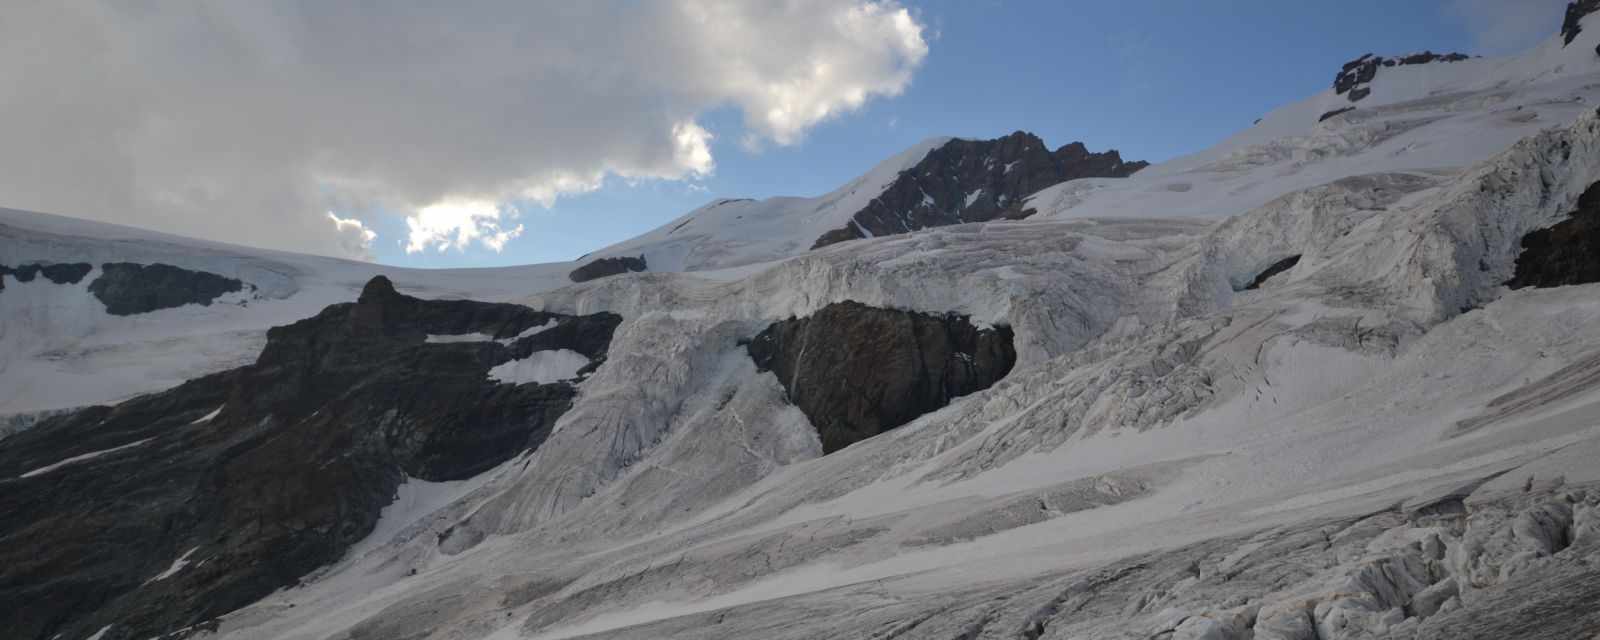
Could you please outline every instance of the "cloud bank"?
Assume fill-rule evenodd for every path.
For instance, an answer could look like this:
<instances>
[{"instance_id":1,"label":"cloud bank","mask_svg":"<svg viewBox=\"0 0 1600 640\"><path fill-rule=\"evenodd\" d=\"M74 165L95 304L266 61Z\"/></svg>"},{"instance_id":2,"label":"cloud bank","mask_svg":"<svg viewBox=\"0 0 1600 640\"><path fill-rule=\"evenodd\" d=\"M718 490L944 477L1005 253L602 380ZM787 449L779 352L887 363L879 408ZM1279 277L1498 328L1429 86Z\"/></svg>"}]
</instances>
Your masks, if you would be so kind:
<instances>
[{"instance_id":1,"label":"cloud bank","mask_svg":"<svg viewBox=\"0 0 1600 640\"><path fill-rule=\"evenodd\" d=\"M1469 33L1474 36L1478 49L1475 53L1492 55L1519 52L1558 32L1568 0L1449 0L1447 11L1463 21Z\"/></svg>"},{"instance_id":2,"label":"cloud bank","mask_svg":"<svg viewBox=\"0 0 1600 640\"><path fill-rule=\"evenodd\" d=\"M367 255L376 237L367 224L328 212L388 210L406 216L407 238L383 238L413 251L499 248L525 232L509 203L532 200L547 205L563 195L598 189L605 177L690 179L713 172L712 136L697 120L707 111L731 106L743 114L746 143L794 144L809 128L879 97L901 93L928 51L922 26L908 10L889 0L603 0L545 3L511 1L343 3L234 0L194 4L132 3L111 0L26 0L9 5L0 35L0 206L41 210L267 247L346 256Z\"/></svg>"}]
</instances>

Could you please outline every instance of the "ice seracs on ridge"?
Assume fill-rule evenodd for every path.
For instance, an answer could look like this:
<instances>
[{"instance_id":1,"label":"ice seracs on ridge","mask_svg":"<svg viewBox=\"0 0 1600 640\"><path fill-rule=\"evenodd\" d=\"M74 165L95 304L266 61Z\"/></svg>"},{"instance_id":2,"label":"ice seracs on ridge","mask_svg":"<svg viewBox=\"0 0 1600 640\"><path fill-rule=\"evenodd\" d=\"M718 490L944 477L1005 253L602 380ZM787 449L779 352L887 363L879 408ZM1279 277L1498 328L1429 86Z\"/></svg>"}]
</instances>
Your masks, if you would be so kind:
<instances>
[{"instance_id":1,"label":"ice seracs on ridge","mask_svg":"<svg viewBox=\"0 0 1600 640\"><path fill-rule=\"evenodd\" d=\"M1559 36L1523 56L1380 68L1355 111L1318 120L1345 97L1329 91L1278 111L1218 147L1119 179L1089 178L1053 185L1027 199L1037 215L873 237L807 251L811 223L843 210L812 201L719 202L616 249L616 255L646 255L651 269L571 284L572 264L464 274L393 271L371 295L510 300L548 313L618 315L611 343L541 447L445 488L401 477L372 539L304 582L216 620L216 637L704 638L925 637L1147 637L1299 640L1504 637L1570 639L1600 628L1595 568L1600 565L1600 389L1593 385L1600 334L1599 284L1507 289L1528 234L1562 223L1600 179L1600 115L1595 115L1598 27L1586 26L1567 47ZM747 344L772 324L844 304L971 318L971 327L1012 330L1017 360L1004 379L830 455L778 377L760 371ZM269 264L308 300L348 302L371 274L346 263L193 246L215 270ZM412 331L417 348L467 355L557 336L560 324L536 332L472 330L497 340L437 343L446 330ZM263 327L272 301L185 320ZM91 329L121 339L139 329L109 319ZM82 620L78 635L125 629ZM865 179L834 194L841 200L881 181ZM51 246L24 226L24 251ZM105 253L109 244L82 238L72 246ZM208 569L189 565L161 585ZM176 249L132 242L142 254ZM724 230L682 242L715 222ZM167 567L182 545L139 579ZM208 399L185 418L220 406Z\"/></svg>"}]
</instances>

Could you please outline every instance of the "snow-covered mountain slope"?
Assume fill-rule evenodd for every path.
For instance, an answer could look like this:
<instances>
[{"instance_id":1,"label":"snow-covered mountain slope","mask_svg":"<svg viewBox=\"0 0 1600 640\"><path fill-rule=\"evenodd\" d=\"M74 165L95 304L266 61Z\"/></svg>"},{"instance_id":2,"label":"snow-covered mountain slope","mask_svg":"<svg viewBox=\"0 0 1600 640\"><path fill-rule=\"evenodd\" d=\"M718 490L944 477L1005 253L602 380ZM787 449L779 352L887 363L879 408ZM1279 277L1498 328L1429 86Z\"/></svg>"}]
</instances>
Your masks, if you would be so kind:
<instances>
[{"instance_id":1,"label":"snow-covered mountain slope","mask_svg":"<svg viewBox=\"0 0 1600 640\"><path fill-rule=\"evenodd\" d=\"M77 282L59 284L42 277L26 282L7 275L0 293L0 431L30 423L41 412L119 401L252 361L265 343L266 329L310 316L330 304L351 300L375 272L390 274L402 291L439 298L511 299L565 284L570 263L496 269L412 270L211 243L118 226L0 208L0 266L40 263L84 263L94 270ZM164 264L238 280L254 289L206 304L192 304L130 315L114 315L88 290L108 263Z\"/></svg>"},{"instance_id":2,"label":"snow-covered mountain slope","mask_svg":"<svg viewBox=\"0 0 1600 640\"><path fill-rule=\"evenodd\" d=\"M1570 45L1555 35L1527 53L1501 58L1484 58L1378 68L1374 79L1363 85L1371 93L1355 103L1333 88L1270 113L1250 127L1205 151L1152 166L1127 180L1078 180L1047 188L1029 199L1042 215L1094 217L1121 216L1226 216L1258 206L1280 196L1350 176L1382 172L1452 172L1474 165L1541 129L1568 124L1600 102L1600 57L1594 53L1600 37L1600 27L1583 30Z\"/></svg>"},{"instance_id":3,"label":"snow-covered mountain slope","mask_svg":"<svg viewBox=\"0 0 1600 640\"><path fill-rule=\"evenodd\" d=\"M335 639L382 638L1114 638L1308 640L1375 638L1590 638L1600 622L1600 285L1591 236L1600 218L1600 112L1571 98L1600 83L1593 15L1568 49L1559 37L1526 56L1380 68L1355 110L1316 121L1349 98L1331 93L1284 109L1219 147L1117 181L1075 180L1033 198L1042 215L842 242L809 251L815 205L745 217L713 207L601 255L646 255L651 270L568 284L572 263L490 271L424 272L384 269L405 294L517 302L564 319L619 317L601 364L567 383L576 395L540 442L455 461L474 476L414 474L418 427L434 446L473 434L409 422L412 403L361 387L287 408L238 390L213 414L209 385L150 396L107 410L109 433L96 412L56 416L0 448L0 496L56 518L86 510L70 491L126 507L110 472L180 455L192 477L239 477L232 457L265 442L347 433L398 500L379 515L369 494L358 514L290 511L292 536L337 559L311 572L250 582L260 601L220 616L206 608L211 591L246 601L226 578L267 557L237 555L265 526L212 527L201 508L171 510L184 539L150 542L168 556L97 564L91 552L66 558L27 523L0 517L0 548L105 573L99 591L0 579L2 620L34 637ZM139 316L94 318L80 338L167 354L220 339L206 327L266 327L298 304L354 300L374 266L243 250L8 212L0 264L161 262L258 285L248 305L191 305L156 311L174 325L167 348L140 336ZM361 301L272 335L309 360L349 322L388 322L381 353L452 363L451 402L530 388L490 382L490 369L543 352L544 315L488 327L477 304L439 305L406 299L376 280ZM754 357L790 318L828 318L800 334L823 352L860 344L887 359L840 375L860 392L837 404L854 420L925 370L991 374L957 338L885 345L864 332L902 321L907 333L1008 336L1016 360L996 383L974 385L907 423L831 451L806 396L841 392L828 377L764 372ZM295 371L266 356L230 375L278 384ZM91 308L93 273L53 294ZM85 349L83 380L127 367ZM228 436L230 455L206 456L184 445ZM334 447L309 462L285 455L283 470L340 463ZM1535 263L1545 287L1505 288ZM129 536L165 530L130 510ZM31 285L4 274L0 302ZM719 223L692 243L678 237L706 219ZM912 160L900 157L870 174L885 179ZM22 599L49 593L53 617ZM50 366L46 354L14 359L29 369ZM17 303L5 313L26 316L42 305ZM214 371L230 368L225 358L201 358Z\"/></svg>"},{"instance_id":4,"label":"snow-covered mountain slope","mask_svg":"<svg viewBox=\"0 0 1600 640\"><path fill-rule=\"evenodd\" d=\"M806 251L815 239L827 231L847 224L851 216L879 195L902 171L915 165L930 151L948 142L951 138L930 138L882 162L860 177L832 192L817 198L787 197L762 200L721 199L685 214L644 235L595 252L594 257L621 256L643 256L652 271L673 272L733 267L783 258Z\"/></svg>"},{"instance_id":5,"label":"snow-covered mountain slope","mask_svg":"<svg viewBox=\"0 0 1600 640\"><path fill-rule=\"evenodd\" d=\"M227 637L378 637L404 630L426 637L1081 637L1208 637L1353 638L1388 632L1469 638L1513 620L1518 637L1553 637L1600 623L1574 603L1594 596L1596 537L1600 390L1585 383L1599 341L1595 285L1509 293L1491 284L1515 263L1519 231L1555 222L1600 175L1600 117L1588 116L1574 126L1533 137L1457 178L1378 177L1340 182L1251 212L1220 228L1131 220L998 223L841 245L723 284L672 274L632 275L550 292L528 302L556 311L612 310L624 316L610 365L597 372L550 440L523 465L498 471L476 493L421 522L364 558L223 620ZM1003 382L902 427L819 459L806 426L772 377L757 374L736 343L775 318L811 312L840 299L900 308L954 310L1016 329L1019 365ZM1254 291L1233 291L1244 270L1287 249L1302 261ZM1510 614L1563 597L1571 615L1543 620ZM1465 315L1440 282L1484 294ZM1465 264L1445 247L1487 249ZM1544 580L1570 586L1534 595ZM1505 231L1462 238L1461 228ZM1236 264L1215 256L1264 255Z\"/></svg>"},{"instance_id":6,"label":"snow-covered mountain slope","mask_svg":"<svg viewBox=\"0 0 1600 640\"><path fill-rule=\"evenodd\" d=\"M1350 176L1379 172L1451 172L1476 164L1540 129L1569 123L1600 100L1599 59L1593 53L1600 40L1600 28L1579 32L1569 44L1560 35L1523 54L1501 58L1440 58L1426 63L1399 64L1431 59L1420 55L1394 57L1395 66L1376 65L1357 102L1334 88L1267 114L1260 121L1208 150L1139 170L1130 177L1068 179L1035 192L1017 207L1049 216L1223 217L1256 207L1280 196ZM651 271L722 270L801 254L830 231L839 238L879 236L853 218L895 183L897 177L952 140L935 137L890 158L842 188L818 198L720 199L639 237L595 252L592 257L643 257ZM916 198L935 199L919 191L909 200L902 197L891 217L916 217ZM962 198L932 207L959 220ZM985 192L975 181L965 204Z\"/></svg>"},{"instance_id":7,"label":"snow-covered mountain slope","mask_svg":"<svg viewBox=\"0 0 1600 640\"><path fill-rule=\"evenodd\" d=\"M1025 196L1051 184L1091 175L1117 180L1144 168L1145 162L1125 162L1115 150L1092 154L1079 142L1050 151L1038 137L1020 131L996 140L930 139L899 153L833 192L814 198L781 197L762 200L718 200L637 238L597 251L593 258L642 258L649 270L671 272L727 269L789 257L813 248L847 240L902 233L939 226L1029 215L1019 206Z\"/></svg>"}]
</instances>

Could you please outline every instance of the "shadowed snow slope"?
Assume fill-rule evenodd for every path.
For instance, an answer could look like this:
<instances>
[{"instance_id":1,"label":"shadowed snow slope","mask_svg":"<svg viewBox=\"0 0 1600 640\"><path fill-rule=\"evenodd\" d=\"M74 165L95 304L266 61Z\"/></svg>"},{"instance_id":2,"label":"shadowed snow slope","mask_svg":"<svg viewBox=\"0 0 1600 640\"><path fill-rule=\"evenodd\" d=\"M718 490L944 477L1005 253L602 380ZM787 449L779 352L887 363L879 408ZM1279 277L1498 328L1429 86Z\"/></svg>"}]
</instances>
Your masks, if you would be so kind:
<instances>
[{"instance_id":1,"label":"shadowed snow slope","mask_svg":"<svg viewBox=\"0 0 1600 640\"><path fill-rule=\"evenodd\" d=\"M1332 90L1278 111L1218 147L1120 179L1073 179L1032 196L1040 215L809 247L942 141L919 145L821 200L720 201L598 256L645 256L649 269L571 283L572 263L493 270L430 272L382 269L407 294L521 303L533 313L616 321L606 351L572 359L514 341L554 340L542 314L510 327L453 326L416 328L404 349L486 354L469 373L491 393L507 393L486 376L490 366L525 367L525 380L561 380L574 396L535 450L497 451L465 474L429 475L386 466L377 491L396 504L363 503L364 537L266 597L182 631L157 625L162 606L204 598L209 539L162 542L162 558L141 558L136 584L182 563L180 571L126 597L159 613L49 619L35 637L100 631L105 640L152 637L269 639L776 638L1151 638L1229 640L1588 638L1600 623L1600 325L1600 284L1507 289L1528 236L1566 221L1600 179L1600 25L1589 15L1570 46L1557 37L1523 56L1379 68L1353 111L1318 119L1352 102ZM248 305L192 305L121 318L95 312L83 286L4 280L1 381L44 376L82 392L0 399L13 414L112 401L251 360L266 330L350 298L378 267L240 249L20 212L3 212L0 264L158 262L214 273L260 287ZM948 393L900 426L836 448L792 401L795 370L753 361L752 341L791 319L830 318L830 309L961 320L951 331L1011 338L1009 371ZM161 439L110 452L155 427L125 423L123 435L28 451L11 476L94 451L104 454L28 479L0 478L0 495L29 495L47 479L173 449ZM241 422L203 389L193 403L151 425L204 433ZM43 442L64 423L91 434L96 422L80 411L0 443ZM842 367L864 398L885 394L872 374L908 367ZM792 339L783 343L793 362L833 364ZM1542 282L1561 282L1584 261L1554 260ZM1590 242L1586 225L1567 225L1563 240ZM30 605L0 601L0 616Z\"/></svg>"}]
</instances>

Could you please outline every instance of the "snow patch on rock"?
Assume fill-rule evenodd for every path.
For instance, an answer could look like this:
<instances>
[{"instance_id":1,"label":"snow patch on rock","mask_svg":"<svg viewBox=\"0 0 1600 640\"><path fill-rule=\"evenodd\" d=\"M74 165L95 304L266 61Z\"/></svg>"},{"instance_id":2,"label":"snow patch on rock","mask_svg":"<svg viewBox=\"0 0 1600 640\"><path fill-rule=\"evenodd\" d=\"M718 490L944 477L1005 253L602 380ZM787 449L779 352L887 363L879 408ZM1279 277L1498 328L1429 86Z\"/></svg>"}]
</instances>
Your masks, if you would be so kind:
<instances>
[{"instance_id":1,"label":"snow patch on rock","mask_svg":"<svg viewBox=\"0 0 1600 640\"><path fill-rule=\"evenodd\" d=\"M94 459L106 455L139 446L147 442L153 438L148 438L116 447L86 453L68 458L55 463L34 469L20 474L19 478L30 478L42 475L69 465Z\"/></svg>"},{"instance_id":2,"label":"snow patch on rock","mask_svg":"<svg viewBox=\"0 0 1600 640\"><path fill-rule=\"evenodd\" d=\"M548 384L577 378L580 370L589 365L590 360L577 352L565 349L537 351L527 357L509 361L491 368L488 374L489 378L507 384Z\"/></svg>"},{"instance_id":3,"label":"snow patch on rock","mask_svg":"<svg viewBox=\"0 0 1600 640\"><path fill-rule=\"evenodd\" d=\"M224 407L218 407L218 408L195 420L190 424L197 424L211 421L220 414Z\"/></svg>"},{"instance_id":4,"label":"snow patch on rock","mask_svg":"<svg viewBox=\"0 0 1600 640\"><path fill-rule=\"evenodd\" d=\"M532 336L555 327L559 324L557 320L553 319L542 325L531 327L510 338L497 339L490 335L482 333L448 334L443 335L431 334L426 336L425 342L435 344L467 343L478 342L497 342L501 344L508 345L527 337Z\"/></svg>"},{"instance_id":5,"label":"snow patch on rock","mask_svg":"<svg viewBox=\"0 0 1600 640\"><path fill-rule=\"evenodd\" d=\"M174 560L171 566L159 574L146 581L147 584L169 578L177 574L190 564L189 559L200 547L193 547Z\"/></svg>"},{"instance_id":6,"label":"snow patch on rock","mask_svg":"<svg viewBox=\"0 0 1600 640\"><path fill-rule=\"evenodd\" d=\"M438 335L430 334L426 336L425 342L433 344L468 343L473 342L485 342L494 341L493 336L481 333L468 333L466 334L458 334Z\"/></svg>"}]
</instances>

